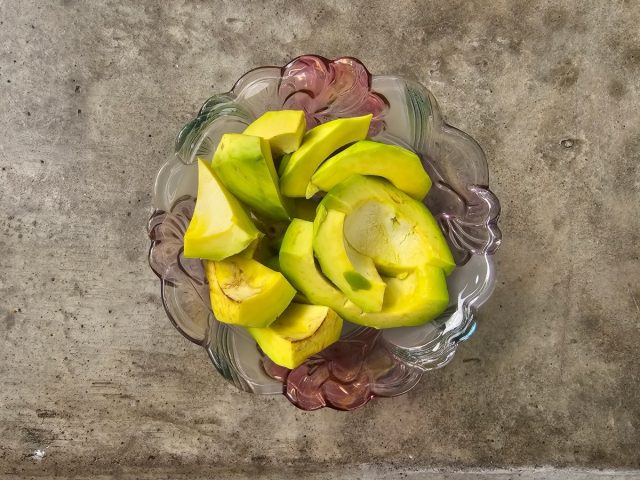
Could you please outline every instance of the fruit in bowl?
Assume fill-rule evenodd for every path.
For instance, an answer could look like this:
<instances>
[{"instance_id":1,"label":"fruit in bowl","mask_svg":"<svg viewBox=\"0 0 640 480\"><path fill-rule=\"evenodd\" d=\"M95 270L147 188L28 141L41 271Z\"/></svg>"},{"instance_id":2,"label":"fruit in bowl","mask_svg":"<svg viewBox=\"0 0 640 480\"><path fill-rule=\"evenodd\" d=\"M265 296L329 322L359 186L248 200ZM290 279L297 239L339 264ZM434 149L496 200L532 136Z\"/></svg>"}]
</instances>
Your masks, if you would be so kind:
<instances>
[{"instance_id":1,"label":"fruit in bowl","mask_svg":"<svg viewBox=\"0 0 640 480\"><path fill-rule=\"evenodd\" d=\"M193 216L184 236L184 256L204 259L212 307L218 321L246 327L271 362L292 370L339 339L344 320L378 329L419 325L435 318L447 308L448 295L445 277L456 267L445 238L430 212L421 202L432 183L417 155L407 149L365 139L370 126L371 115L334 120L305 131L304 111L268 111L248 126L243 133L224 133L210 162L198 159L198 192ZM257 246L263 242L272 222L289 222L278 252L275 270L268 263L271 256L260 255ZM304 195L315 209L313 223L297 218L292 199ZM284 154L288 155L280 177L275 171ZM293 302L297 290L307 304ZM251 218L261 218L262 233Z\"/></svg>"},{"instance_id":2,"label":"fruit in bowl","mask_svg":"<svg viewBox=\"0 0 640 480\"><path fill-rule=\"evenodd\" d=\"M357 59L347 57L331 60L305 54L282 67L261 67L245 73L229 92L212 96L177 136L175 154L158 172L154 190L155 211L149 221L149 263L160 279L163 305L170 320L185 337L204 348L218 372L241 390L263 394L283 394L297 407L309 410L325 407L348 410L360 407L373 398L400 395L414 387L426 371L442 367L452 359L459 343L469 338L476 327L477 310L490 296L496 279L493 255L500 244L499 203L488 187L488 168L483 152L471 137L443 122L436 100L422 85L394 75L372 76Z\"/></svg>"}]
</instances>

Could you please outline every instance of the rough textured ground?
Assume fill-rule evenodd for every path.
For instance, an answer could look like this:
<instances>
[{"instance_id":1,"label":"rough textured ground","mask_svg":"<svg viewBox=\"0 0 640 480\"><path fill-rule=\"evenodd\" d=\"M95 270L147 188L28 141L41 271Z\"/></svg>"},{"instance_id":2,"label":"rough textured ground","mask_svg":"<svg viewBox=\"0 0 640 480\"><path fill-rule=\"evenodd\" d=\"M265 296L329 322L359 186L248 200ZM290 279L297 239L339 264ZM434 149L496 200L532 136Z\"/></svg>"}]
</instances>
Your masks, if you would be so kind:
<instances>
[{"instance_id":1,"label":"rough textured ground","mask_svg":"<svg viewBox=\"0 0 640 480\"><path fill-rule=\"evenodd\" d=\"M59 475L89 477L97 473L176 479L180 473L221 478L243 478L263 471L270 478L307 471L319 478L337 478L331 469L342 469L351 478L459 478L446 469L474 469L467 478L528 478L535 474L494 468L544 466L601 469L640 469L640 215L640 8L636 1L373 1L255 2L0 1L0 467L0 476ZM174 135L211 93L228 89L241 73L260 64L282 64L300 53L358 56L375 73L399 73L423 81L435 94L450 122L473 135L486 150L492 174L492 188L503 201L504 244L498 255L500 282L493 298L480 315L480 329L446 369L429 374L415 390L402 397L378 401L350 414L326 410L309 414L296 410L283 398L241 394L216 375L202 351L182 338L169 324L160 305L157 281L146 265L147 241L144 230L155 172L171 152ZM581 479L592 474L567 472Z\"/></svg>"}]
</instances>

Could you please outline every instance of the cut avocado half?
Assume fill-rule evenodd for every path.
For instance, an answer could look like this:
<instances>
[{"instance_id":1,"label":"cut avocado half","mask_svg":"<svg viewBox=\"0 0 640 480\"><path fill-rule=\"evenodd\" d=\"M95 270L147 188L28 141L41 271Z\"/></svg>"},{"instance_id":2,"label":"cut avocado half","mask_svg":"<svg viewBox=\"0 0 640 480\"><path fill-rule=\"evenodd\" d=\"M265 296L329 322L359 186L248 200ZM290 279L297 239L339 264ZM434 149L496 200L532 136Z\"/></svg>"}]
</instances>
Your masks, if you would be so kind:
<instances>
[{"instance_id":1,"label":"cut avocado half","mask_svg":"<svg viewBox=\"0 0 640 480\"><path fill-rule=\"evenodd\" d=\"M339 339L342 327L342 319L331 309L325 306L311 305L292 303L268 328L249 328L248 330L263 351L274 363L290 369L296 368L311 356L321 351Z\"/></svg>"},{"instance_id":2,"label":"cut avocado half","mask_svg":"<svg viewBox=\"0 0 640 480\"><path fill-rule=\"evenodd\" d=\"M366 313L352 302L323 275L316 264L313 253L313 223L294 218L286 233L280 251L280 263L283 273L291 283L313 303L327 306L333 309L344 319L354 323L375 328L388 328L419 325L435 318L446 309L448 302L448 293L444 274L440 268L425 266L407 273L401 278L385 278L386 286L382 310L376 313Z\"/></svg>"},{"instance_id":3,"label":"cut avocado half","mask_svg":"<svg viewBox=\"0 0 640 480\"><path fill-rule=\"evenodd\" d=\"M212 168L231 193L257 213L276 220L289 220L289 213L285 205L285 201L280 194L278 184L279 180L276 172L268 142L260 137L242 134L229 133L222 136L212 161Z\"/></svg>"},{"instance_id":4,"label":"cut avocado half","mask_svg":"<svg viewBox=\"0 0 640 480\"><path fill-rule=\"evenodd\" d=\"M380 311L384 299L385 284L380 277L372 259L356 251L344 240L344 230L345 214L336 210L323 211L323 207L319 205L314 225L313 249L323 272L348 298L365 311L370 312Z\"/></svg>"},{"instance_id":5,"label":"cut avocado half","mask_svg":"<svg viewBox=\"0 0 640 480\"><path fill-rule=\"evenodd\" d=\"M184 256L191 258L200 258L212 260L221 260L242 251L262 235L253 223L241 204L225 187L208 165L198 158L198 189L196 203L193 215L184 237Z\"/></svg>"},{"instance_id":6,"label":"cut avocado half","mask_svg":"<svg viewBox=\"0 0 640 480\"><path fill-rule=\"evenodd\" d=\"M431 181L424 168L419 157L414 153L401 147L362 139L324 162L314 174L307 188L306 197L309 198L319 191L326 192L345 179L354 174L369 175L383 177L388 180L395 186L417 200L423 200L431 186Z\"/></svg>"},{"instance_id":7,"label":"cut avocado half","mask_svg":"<svg viewBox=\"0 0 640 480\"><path fill-rule=\"evenodd\" d=\"M296 291L281 273L274 271L254 260L237 255L224 260L215 262L211 261L205 262L205 271L209 284L211 305L216 318L221 322L249 327L267 327L282 313L295 296Z\"/></svg>"},{"instance_id":8,"label":"cut avocado half","mask_svg":"<svg viewBox=\"0 0 640 480\"><path fill-rule=\"evenodd\" d=\"M345 236L349 244L360 253L373 259L374 263L385 273L394 273L426 264L442 268L448 275L456 266L445 238L435 219L424 204L412 198L392 185L386 179L353 175L330 190L320 203L320 208L342 212L348 217L345 221Z\"/></svg>"},{"instance_id":9,"label":"cut avocado half","mask_svg":"<svg viewBox=\"0 0 640 480\"><path fill-rule=\"evenodd\" d=\"M304 112L300 110L282 110L278 111L269 111L265 113L253 122L244 130L243 134L261 137L268 141L271 149L272 154L276 157L284 154L293 152L299 148L306 129L306 124Z\"/></svg>"},{"instance_id":10,"label":"cut avocado half","mask_svg":"<svg viewBox=\"0 0 640 480\"><path fill-rule=\"evenodd\" d=\"M320 164L335 151L349 143L364 139L367 135L372 115L371 114L363 116L348 118L341 118L317 126L308 131L303 138L301 146L288 158L281 164L281 171L280 186L282 194L289 197L305 197L307 186L312 176Z\"/></svg>"}]
</instances>

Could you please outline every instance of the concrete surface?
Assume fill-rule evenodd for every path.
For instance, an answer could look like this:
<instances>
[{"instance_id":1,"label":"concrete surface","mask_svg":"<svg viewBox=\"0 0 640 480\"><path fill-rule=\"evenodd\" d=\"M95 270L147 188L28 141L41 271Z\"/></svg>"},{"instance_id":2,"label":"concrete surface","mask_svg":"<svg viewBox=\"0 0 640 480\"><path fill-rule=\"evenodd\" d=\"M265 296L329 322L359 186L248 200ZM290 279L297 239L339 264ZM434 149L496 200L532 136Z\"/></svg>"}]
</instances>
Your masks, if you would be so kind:
<instances>
[{"instance_id":1,"label":"concrete surface","mask_svg":"<svg viewBox=\"0 0 640 480\"><path fill-rule=\"evenodd\" d=\"M37 1L0 0L0 455L0 477L59 476L88 478L98 474L152 478L249 478L263 472L267 479L307 472L313 478L365 478L611 478L637 478L640 465L640 260L640 29L640 5L633 1L476 2L360 1L269 2ZM182 338L168 323L161 306L157 282L146 263L145 221L150 213L150 192L155 173L171 152L174 135L211 93L228 89L242 72L261 64L282 64L298 54L315 52L327 56L354 55L376 73L400 73L420 80L433 90L450 122L475 136L486 150L492 174L492 188L502 200L504 244L498 255L500 281L495 295L480 315L479 331L446 369L429 374L415 390L399 398L375 401L357 412L300 412L281 397L264 398L240 393L216 375L202 351Z\"/></svg>"}]
</instances>

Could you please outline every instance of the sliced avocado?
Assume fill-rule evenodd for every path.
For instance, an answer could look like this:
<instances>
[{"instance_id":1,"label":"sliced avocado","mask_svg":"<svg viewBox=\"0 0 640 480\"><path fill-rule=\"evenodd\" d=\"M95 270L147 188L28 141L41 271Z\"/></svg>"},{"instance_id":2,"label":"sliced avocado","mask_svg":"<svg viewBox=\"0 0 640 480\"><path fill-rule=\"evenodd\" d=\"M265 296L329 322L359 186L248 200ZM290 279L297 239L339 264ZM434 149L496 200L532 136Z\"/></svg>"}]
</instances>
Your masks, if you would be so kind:
<instances>
[{"instance_id":1,"label":"sliced avocado","mask_svg":"<svg viewBox=\"0 0 640 480\"><path fill-rule=\"evenodd\" d=\"M184 256L191 258L200 258L212 260L221 260L242 251L262 235L253 223L240 203L225 187L216 175L204 161L198 158L198 190L195 208L191 221L184 236Z\"/></svg>"},{"instance_id":2,"label":"sliced avocado","mask_svg":"<svg viewBox=\"0 0 640 480\"><path fill-rule=\"evenodd\" d=\"M227 133L223 135L212 160L212 168L230 192L256 212L270 218L281 220L289 220L289 214L278 188L278 179L268 142L260 137L242 134Z\"/></svg>"},{"instance_id":3,"label":"sliced avocado","mask_svg":"<svg viewBox=\"0 0 640 480\"><path fill-rule=\"evenodd\" d=\"M348 318L351 322L375 328L385 328L420 325L436 318L447 308L449 299L445 274L441 268L423 265L410 272L406 276L385 278L386 285L385 296L381 312L366 313Z\"/></svg>"},{"instance_id":4,"label":"sliced avocado","mask_svg":"<svg viewBox=\"0 0 640 480\"><path fill-rule=\"evenodd\" d=\"M357 252L345 241L343 232L344 228L345 214L335 210L323 212L320 205L314 224L313 249L323 272L348 298L365 311L370 312L377 312L382 308L385 286L376 269L372 259Z\"/></svg>"},{"instance_id":5,"label":"sliced avocado","mask_svg":"<svg viewBox=\"0 0 640 480\"><path fill-rule=\"evenodd\" d=\"M423 200L431 186L431 181L423 166L419 157L413 152L401 147L367 140L363 140L355 143L324 162L313 175L306 191L306 197L310 198L318 191L328 192L333 187L353 174L370 175L384 177L395 186L417 200Z\"/></svg>"},{"instance_id":6,"label":"sliced avocado","mask_svg":"<svg viewBox=\"0 0 640 480\"><path fill-rule=\"evenodd\" d=\"M265 113L253 122L244 130L243 134L261 137L268 141L274 157L280 156L286 153L290 153L298 149L302 141L306 127L306 122L304 112L300 110L281 110L279 111L269 111Z\"/></svg>"},{"instance_id":7,"label":"sliced avocado","mask_svg":"<svg viewBox=\"0 0 640 480\"><path fill-rule=\"evenodd\" d=\"M342 319L331 309L325 306L309 305L293 303L267 328L248 328L249 332L254 338L262 350L274 363L290 369L296 368L311 356L321 351L339 339L342 327Z\"/></svg>"},{"instance_id":8,"label":"sliced avocado","mask_svg":"<svg viewBox=\"0 0 640 480\"><path fill-rule=\"evenodd\" d=\"M267 327L284 311L296 294L295 290L281 273L272 270L255 260L237 255L224 260L215 262L205 262L205 271L209 284L212 309L217 319L222 322L250 327Z\"/></svg>"},{"instance_id":9,"label":"sliced avocado","mask_svg":"<svg viewBox=\"0 0 640 480\"><path fill-rule=\"evenodd\" d=\"M372 115L349 118L340 118L314 127L305 134L301 146L287 159L285 167L281 167L280 189L283 195L290 197L305 197L307 186L312 176L320 164L333 152L349 143L364 139L367 135Z\"/></svg>"},{"instance_id":10,"label":"sliced avocado","mask_svg":"<svg viewBox=\"0 0 640 480\"><path fill-rule=\"evenodd\" d=\"M387 328L418 325L431 320L441 314L447 306L448 300L447 286L443 272L438 268L425 266L410 272L400 278L384 278L387 283L382 310L376 313L365 313L330 282L319 270L313 257L313 226L311 222L294 219L286 232L280 252L280 263L283 273L291 283L313 303L327 306L333 309L343 318L351 322L375 328Z\"/></svg>"},{"instance_id":11,"label":"sliced avocado","mask_svg":"<svg viewBox=\"0 0 640 480\"><path fill-rule=\"evenodd\" d=\"M412 198L392 185L385 179L353 175L330 190L320 203L324 209L340 211L346 214L345 227L345 236L349 244L360 253L373 259L374 263L383 271L393 273L426 264L443 268L448 275L456 266L448 245L443 234L436 221L424 204Z\"/></svg>"},{"instance_id":12,"label":"sliced avocado","mask_svg":"<svg viewBox=\"0 0 640 480\"><path fill-rule=\"evenodd\" d=\"M301 292L314 304L328 306L332 308L347 303L351 303L344 294L333 285L319 270L315 262L313 251L313 222L294 218L285 233L279 255L279 260L281 271L297 290ZM353 305L354 309L352 313L357 314L361 312L360 308Z\"/></svg>"}]
</instances>

